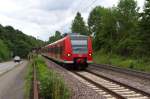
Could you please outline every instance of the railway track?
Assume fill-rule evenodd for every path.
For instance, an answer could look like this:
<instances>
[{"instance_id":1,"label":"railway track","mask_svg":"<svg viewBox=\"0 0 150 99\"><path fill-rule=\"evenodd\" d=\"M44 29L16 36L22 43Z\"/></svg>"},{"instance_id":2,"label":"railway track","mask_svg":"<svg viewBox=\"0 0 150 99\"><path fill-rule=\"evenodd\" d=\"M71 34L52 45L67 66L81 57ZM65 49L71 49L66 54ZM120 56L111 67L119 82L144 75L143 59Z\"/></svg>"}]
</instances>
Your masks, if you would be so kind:
<instances>
[{"instance_id":1,"label":"railway track","mask_svg":"<svg viewBox=\"0 0 150 99\"><path fill-rule=\"evenodd\" d=\"M88 70L84 70L86 71L69 71L67 72L71 74L71 75L75 77L80 81L90 87L101 95L105 97L107 98L105 99L150 99L150 94L145 92L145 91L140 90L135 88L128 85L126 85L120 82L118 82L110 78L108 78L99 74L93 72Z\"/></svg>"},{"instance_id":2,"label":"railway track","mask_svg":"<svg viewBox=\"0 0 150 99\"><path fill-rule=\"evenodd\" d=\"M139 71L128 69L116 67L111 65L101 64L90 64L92 65L90 66L98 69L102 69L114 71L120 73L122 73L137 77L144 79L150 80L150 73L147 73Z\"/></svg>"},{"instance_id":3,"label":"railway track","mask_svg":"<svg viewBox=\"0 0 150 99\"><path fill-rule=\"evenodd\" d=\"M80 77L86 81L81 80L83 81L81 82L85 82L85 84L86 84L94 89L94 90L108 99L150 99L150 94L146 93L142 91L131 87L127 85L122 84L111 79L106 78L98 74L96 74L90 71L80 71L76 72L72 72L79 77Z\"/></svg>"}]
</instances>

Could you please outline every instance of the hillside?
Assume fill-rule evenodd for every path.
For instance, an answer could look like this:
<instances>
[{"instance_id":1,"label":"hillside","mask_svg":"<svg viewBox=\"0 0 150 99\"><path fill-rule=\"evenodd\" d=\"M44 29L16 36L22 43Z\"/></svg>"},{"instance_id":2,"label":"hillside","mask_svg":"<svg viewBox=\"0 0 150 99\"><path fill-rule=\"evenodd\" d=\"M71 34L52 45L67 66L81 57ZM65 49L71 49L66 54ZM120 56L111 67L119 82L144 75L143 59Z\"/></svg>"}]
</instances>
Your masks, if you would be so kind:
<instances>
[{"instance_id":1,"label":"hillside","mask_svg":"<svg viewBox=\"0 0 150 99\"><path fill-rule=\"evenodd\" d=\"M31 51L32 48L37 47L41 45L42 45L43 41L39 40L38 40L35 38L31 36L29 36L23 33L22 31L14 29L12 26L5 26L5 27L1 25L0 26L0 61L2 61L7 60L16 55L23 57L21 58L26 58L27 54Z\"/></svg>"}]
</instances>

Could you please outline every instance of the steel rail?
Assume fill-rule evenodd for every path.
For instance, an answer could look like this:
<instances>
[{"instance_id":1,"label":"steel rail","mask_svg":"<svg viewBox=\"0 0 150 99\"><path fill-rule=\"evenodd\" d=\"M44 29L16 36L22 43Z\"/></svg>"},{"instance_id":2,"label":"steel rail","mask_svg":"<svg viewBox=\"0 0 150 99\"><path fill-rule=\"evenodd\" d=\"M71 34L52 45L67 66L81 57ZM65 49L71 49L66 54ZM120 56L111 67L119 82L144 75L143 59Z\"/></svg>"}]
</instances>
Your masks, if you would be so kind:
<instances>
[{"instance_id":1,"label":"steel rail","mask_svg":"<svg viewBox=\"0 0 150 99\"><path fill-rule=\"evenodd\" d=\"M93 64L89 65L92 67L93 65L95 67L104 69L114 71L121 73L122 73L134 76L145 79L150 80L150 73L147 73L139 71L129 69L117 67L111 65L103 64Z\"/></svg>"},{"instance_id":2,"label":"steel rail","mask_svg":"<svg viewBox=\"0 0 150 99\"><path fill-rule=\"evenodd\" d=\"M111 82L113 82L117 84L132 90L136 92L138 92L143 95L145 96L150 97L150 93L144 91L136 88L128 85L115 80L111 78L109 78L105 76L98 74L92 71L86 70L86 72L90 73L97 76L102 78Z\"/></svg>"},{"instance_id":3,"label":"steel rail","mask_svg":"<svg viewBox=\"0 0 150 99\"><path fill-rule=\"evenodd\" d=\"M113 91L102 85L97 83L90 79L82 75L77 73L78 72L71 72L78 76L93 84L97 87L102 89L110 94L118 99L126 99L126 97L122 96L119 94Z\"/></svg>"},{"instance_id":4,"label":"steel rail","mask_svg":"<svg viewBox=\"0 0 150 99\"><path fill-rule=\"evenodd\" d=\"M71 72L80 77L84 79L90 83L95 85L97 87L101 89L102 89L110 94L118 99L125 99L128 97L123 96L120 94L112 90L105 86L103 86L103 85L96 82L91 79L86 77L81 74L78 73L74 71L71 71ZM137 92L135 93L139 93L144 96L150 97L150 93L148 93L142 90L136 88L122 83L114 80L114 79L106 77L96 73L86 70L85 71L96 76L104 79L111 82L116 83L116 84L124 87L128 89ZM99 66L99 64L96 64L97 65L95 66ZM96 65L94 64L92 64L92 65ZM108 65L107 67L109 67Z\"/></svg>"}]
</instances>

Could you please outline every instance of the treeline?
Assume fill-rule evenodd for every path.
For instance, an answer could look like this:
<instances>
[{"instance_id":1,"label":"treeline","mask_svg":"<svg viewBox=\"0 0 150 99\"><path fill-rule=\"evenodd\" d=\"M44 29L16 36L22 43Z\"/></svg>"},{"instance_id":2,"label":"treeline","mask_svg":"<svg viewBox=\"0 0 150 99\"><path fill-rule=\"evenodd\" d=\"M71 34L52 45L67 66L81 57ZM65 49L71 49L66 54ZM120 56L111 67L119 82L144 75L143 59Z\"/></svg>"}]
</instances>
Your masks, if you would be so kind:
<instances>
[{"instance_id":1,"label":"treeline","mask_svg":"<svg viewBox=\"0 0 150 99\"><path fill-rule=\"evenodd\" d=\"M99 50L103 50L110 53L115 53L122 56L131 56L135 57L144 56L149 56L150 54L150 0L146 0L145 3L144 9L141 14L139 11L139 7L137 5L137 1L133 0L120 0L116 7L109 8L105 8L101 6L98 6L93 9L90 13L87 22L87 26L85 23L80 13L78 12L74 20L73 21L71 29L73 33L74 32L75 32L86 35L92 35L93 37L93 46L94 50L98 51Z\"/></svg>"},{"instance_id":2,"label":"treeline","mask_svg":"<svg viewBox=\"0 0 150 99\"><path fill-rule=\"evenodd\" d=\"M52 43L62 38L62 33L60 31L56 31L54 35L49 37L49 39L47 43L50 44L48 43Z\"/></svg>"},{"instance_id":3,"label":"treeline","mask_svg":"<svg viewBox=\"0 0 150 99\"><path fill-rule=\"evenodd\" d=\"M37 40L37 39L31 36L29 36L18 30L17 30L10 26L5 26L5 27L1 25L0 26L0 61L8 60L8 59L12 58L12 57L17 55L21 57L22 58L26 58L28 53L30 52L32 48L41 46L43 42L41 40Z\"/></svg>"}]
</instances>

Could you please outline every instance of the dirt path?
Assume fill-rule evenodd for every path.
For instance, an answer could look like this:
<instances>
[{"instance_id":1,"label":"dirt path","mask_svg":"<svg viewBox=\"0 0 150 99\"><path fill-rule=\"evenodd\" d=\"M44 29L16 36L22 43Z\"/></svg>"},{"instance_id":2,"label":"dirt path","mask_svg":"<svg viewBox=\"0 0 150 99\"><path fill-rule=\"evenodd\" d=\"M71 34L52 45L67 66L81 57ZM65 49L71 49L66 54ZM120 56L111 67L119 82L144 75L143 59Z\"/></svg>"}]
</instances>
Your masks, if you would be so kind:
<instances>
[{"instance_id":1,"label":"dirt path","mask_svg":"<svg viewBox=\"0 0 150 99\"><path fill-rule=\"evenodd\" d=\"M10 71L1 76L0 77L0 99L23 99L24 97L24 93L23 95L24 91L23 87L24 85L24 81L26 69L27 61L23 61L23 63L19 65Z\"/></svg>"}]
</instances>

